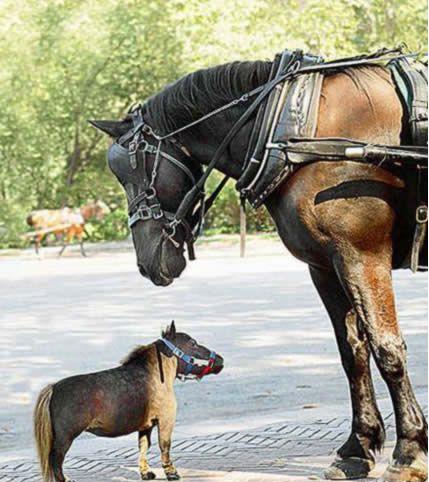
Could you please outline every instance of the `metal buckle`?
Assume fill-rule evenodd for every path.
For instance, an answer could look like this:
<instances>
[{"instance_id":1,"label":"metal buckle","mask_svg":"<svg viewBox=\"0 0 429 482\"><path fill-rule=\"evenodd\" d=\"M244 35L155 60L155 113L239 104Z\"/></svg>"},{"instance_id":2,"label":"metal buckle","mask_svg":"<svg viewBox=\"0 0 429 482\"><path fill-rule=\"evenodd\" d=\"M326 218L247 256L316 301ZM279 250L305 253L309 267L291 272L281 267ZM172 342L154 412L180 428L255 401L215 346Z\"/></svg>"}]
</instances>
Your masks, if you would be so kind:
<instances>
[{"instance_id":1,"label":"metal buckle","mask_svg":"<svg viewBox=\"0 0 429 482\"><path fill-rule=\"evenodd\" d=\"M135 140L131 140L129 144L129 153L131 154L135 154L137 152L138 144Z\"/></svg>"},{"instance_id":2,"label":"metal buckle","mask_svg":"<svg viewBox=\"0 0 429 482\"><path fill-rule=\"evenodd\" d=\"M152 186L145 190L146 194L146 198L149 199L155 198L156 194L156 191L154 187Z\"/></svg>"},{"instance_id":3,"label":"metal buckle","mask_svg":"<svg viewBox=\"0 0 429 482\"><path fill-rule=\"evenodd\" d=\"M139 215L139 219L143 220L147 220L151 218L152 216L152 211L151 207L147 206L139 206L137 212Z\"/></svg>"},{"instance_id":4,"label":"metal buckle","mask_svg":"<svg viewBox=\"0 0 429 482\"><path fill-rule=\"evenodd\" d=\"M160 204L156 204L151 206L152 213L155 220L163 217L163 212L161 208ZM154 209L155 208L157 209Z\"/></svg>"},{"instance_id":5,"label":"metal buckle","mask_svg":"<svg viewBox=\"0 0 429 482\"><path fill-rule=\"evenodd\" d=\"M421 206L419 206L416 210L416 222L420 224L422 224L428 222L428 210L427 206L423 205Z\"/></svg>"},{"instance_id":6,"label":"metal buckle","mask_svg":"<svg viewBox=\"0 0 429 482\"><path fill-rule=\"evenodd\" d=\"M137 155L138 145L137 141L133 139L134 140L130 141L128 151L129 149L130 164L133 170L137 168Z\"/></svg>"},{"instance_id":7,"label":"metal buckle","mask_svg":"<svg viewBox=\"0 0 429 482\"><path fill-rule=\"evenodd\" d=\"M180 348L176 347L175 348L173 351L173 353L177 356L182 359L185 354Z\"/></svg>"}]
</instances>

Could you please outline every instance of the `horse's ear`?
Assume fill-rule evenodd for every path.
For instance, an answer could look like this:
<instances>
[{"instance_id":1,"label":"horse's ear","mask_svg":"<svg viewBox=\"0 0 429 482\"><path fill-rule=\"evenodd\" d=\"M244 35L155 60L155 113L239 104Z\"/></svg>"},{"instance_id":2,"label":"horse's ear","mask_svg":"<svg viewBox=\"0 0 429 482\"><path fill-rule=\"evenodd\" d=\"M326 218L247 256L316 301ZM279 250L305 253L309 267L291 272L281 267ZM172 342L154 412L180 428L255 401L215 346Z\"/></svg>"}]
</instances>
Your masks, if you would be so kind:
<instances>
[{"instance_id":1,"label":"horse's ear","mask_svg":"<svg viewBox=\"0 0 429 482\"><path fill-rule=\"evenodd\" d=\"M87 120L91 125L112 137L115 138L119 137L126 133L131 127L131 123L126 120L117 121L101 120Z\"/></svg>"}]
</instances>

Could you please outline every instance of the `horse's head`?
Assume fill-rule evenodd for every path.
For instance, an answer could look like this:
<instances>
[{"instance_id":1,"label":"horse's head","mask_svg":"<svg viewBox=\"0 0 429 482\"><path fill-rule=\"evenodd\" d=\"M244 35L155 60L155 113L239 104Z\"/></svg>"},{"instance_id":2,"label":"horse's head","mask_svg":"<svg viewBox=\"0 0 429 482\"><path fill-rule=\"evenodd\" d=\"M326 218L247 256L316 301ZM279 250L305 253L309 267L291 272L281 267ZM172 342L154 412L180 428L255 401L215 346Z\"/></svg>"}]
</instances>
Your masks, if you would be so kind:
<instances>
[{"instance_id":1,"label":"horse's head","mask_svg":"<svg viewBox=\"0 0 429 482\"><path fill-rule=\"evenodd\" d=\"M173 355L177 357L178 361L178 375L181 377L195 378L200 379L209 374L217 374L221 372L224 366L224 360L220 355L200 344L188 334L176 331L174 320L162 334L162 342L164 343L166 352L169 356Z\"/></svg>"},{"instance_id":2,"label":"horse's head","mask_svg":"<svg viewBox=\"0 0 429 482\"><path fill-rule=\"evenodd\" d=\"M189 235L189 227L193 223L189 217L187 225L181 224L174 228L174 237L169 224L180 203L202 173L201 166L172 142L163 142L162 147L162 155L157 156L153 148L138 157L134 166L130 159L127 140L124 146L114 141L109 148L108 159L109 167L125 190L127 196L131 231L137 258L137 263L140 273L157 285L166 286L172 283L175 278L179 277L186 265L184 244ZM116 140L131 130L133 126L131 119L127 118L122 121L91 121L92 124ZM156 141L148 137L147 142L156 149Z\"/></svg>"},{"instance_id":3,"label":"horse's head","mask_svg":"<svg viewBox=\"0 0 429 482\"><path fill-rule=\"evenodd\" d=\"M97 200L97 201L86 204L81 206L80 210L83 217L86 221L93 218L99 221L101 221L110 211L109 207L101 200Z\"/></svg>"}]
</instances>

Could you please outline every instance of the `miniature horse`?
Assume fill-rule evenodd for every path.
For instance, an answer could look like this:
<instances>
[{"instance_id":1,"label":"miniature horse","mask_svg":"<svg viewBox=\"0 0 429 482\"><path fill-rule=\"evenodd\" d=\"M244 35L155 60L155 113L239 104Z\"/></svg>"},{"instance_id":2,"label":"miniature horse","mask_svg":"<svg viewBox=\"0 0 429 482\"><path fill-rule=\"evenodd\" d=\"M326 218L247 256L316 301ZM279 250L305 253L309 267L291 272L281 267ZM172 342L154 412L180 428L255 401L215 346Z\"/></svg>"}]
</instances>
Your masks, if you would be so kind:
<instances>
[{"instance_id":1,"label":"miniature horse","mask_svg":"<svg viewBox=\"0 0 429 482\"><path fill-rule=\"evenodd\" d=\"M173 321L166 331L162 333L162 338L146 346L139 346L124 359L119 367L99 372L69 377L46 387L40 393L34 412L34 432L44 481L64 482L63 461L74 439L84 431L100 436L115 437L138 431L140 452L139 465L140 473L143 480L150 480L156 478L147 463L146 454L149 448L152 429L157 425L162 464L168 480L178 480L180 477L170 458L171 437L176 417L176 402L173 385L176 377L200 379L211 373L218 374L223 368L223 360L221 356L199 344L187 334L177 332Z\"/></svg>"},{"instance_id":2,"label":"miniature horse","mask_svg":"<svg viewBox=\"0 0 429 482\"><path fill-rule=\"evenodd\" d=\"M375 453L382 448L385 438L384 424L377 405L370 369L370 353L390 391L395 413L397 441L390 464L383 477L384 481L424 481L427 477L427 423L414 394L407 370L406 347L398 322L392 283L392 269L400 267L410 245L412 234L409 223L414 219L407 210L407 199L414 186L409 186L404 172L361 162L338 161L334 162L312 162L300 168L267 199L265 203L276 225L280 238L291 253L308 265L313 282L331 318L344 369L349 382L353 415L350 435L337 452L337 457L324 474L331 479L365 478L375 463ZM356 139L374 144L399 145L405 135L405 112L388 68L363 65L324 75L315 137L335 137ZM142 109L143 121L162 137L192 122L267 82L272 62L235 62L189 74L147 100ZM166 218L138 220L131 228L140 273L158 285L167 286L180 276L185 267L184 242L186 234L180 224L174 244L165 234ZM197 179L201 176L201 166L209 164L218 147L247 109L247 105L239 104L175 135L174 142L165 141L162 146L164 152L185 164ZM154 186L162 209L174 213L192 186L189 175L162 157ZM235 179L241 175L256 115L252 115L216 164L218 170ZM114 158L114 143L109 149L109 166L130 196L139 194L142 169L152 172L156 157L148 152L146 163L131 170L129 158ZM94 125L114 138L124 135L134 126L129 116L121 121L94 121ZM156 140L146 133L145 141L156 147Z\"/></svg>"}]
</instances>

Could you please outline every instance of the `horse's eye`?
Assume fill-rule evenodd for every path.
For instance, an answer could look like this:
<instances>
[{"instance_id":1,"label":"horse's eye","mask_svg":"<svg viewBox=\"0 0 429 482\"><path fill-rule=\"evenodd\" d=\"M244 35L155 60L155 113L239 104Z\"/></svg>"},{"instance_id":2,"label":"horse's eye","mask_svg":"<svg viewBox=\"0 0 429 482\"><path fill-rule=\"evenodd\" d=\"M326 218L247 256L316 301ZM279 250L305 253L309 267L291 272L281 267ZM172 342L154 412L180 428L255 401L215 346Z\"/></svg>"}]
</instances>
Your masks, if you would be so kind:
<instances>
[{"instance_id":1,"label":"horse's eye","mask_svg":"<svg viewBox=\"0 0 429 482\"><path fill-rule=\"evenodd\" d=\"M191 346L195 347L197 344L195 340L191 340L190 342Z\"/></svg>"}]
</instances>

